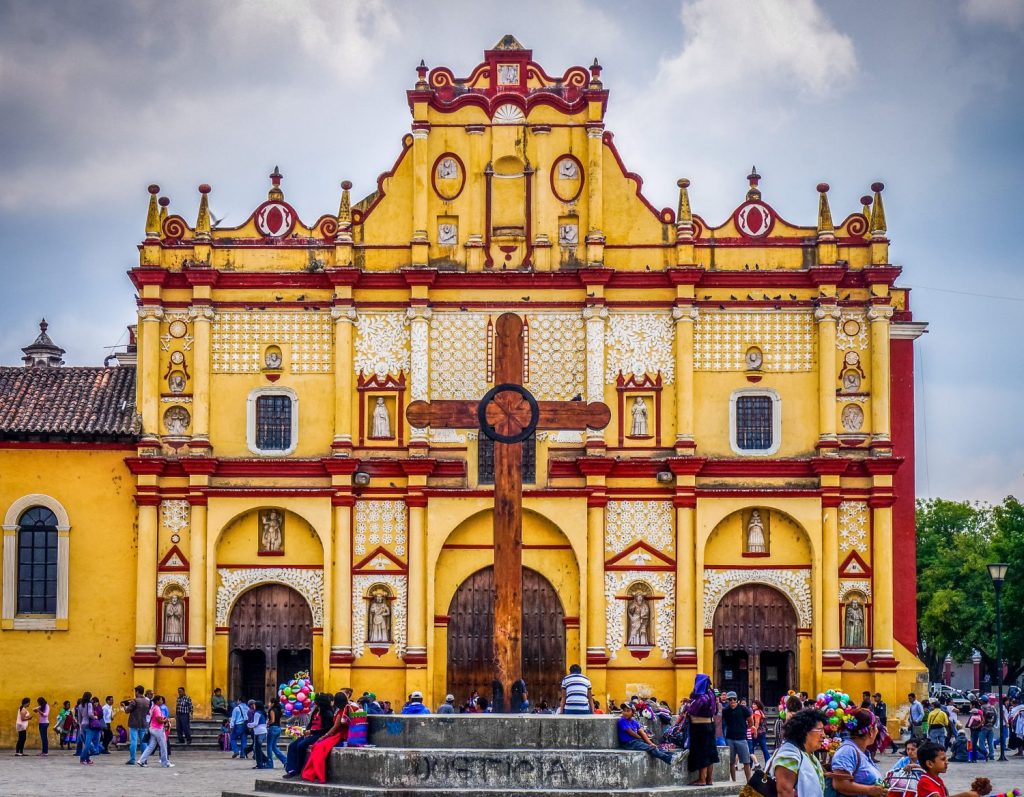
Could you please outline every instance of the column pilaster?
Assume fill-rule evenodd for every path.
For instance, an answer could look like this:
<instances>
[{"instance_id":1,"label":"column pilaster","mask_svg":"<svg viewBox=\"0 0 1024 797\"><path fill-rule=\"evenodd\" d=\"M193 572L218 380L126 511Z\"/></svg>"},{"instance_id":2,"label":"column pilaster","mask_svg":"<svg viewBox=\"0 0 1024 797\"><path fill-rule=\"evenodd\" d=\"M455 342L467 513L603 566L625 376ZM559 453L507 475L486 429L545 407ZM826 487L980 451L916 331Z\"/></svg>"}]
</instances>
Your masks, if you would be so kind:
<instances>
[{"instance_id":1,"label":"column pilaster","mask_svg":"<svg viewBox=\"0 0 1024 797\"><path fill-rule=\"evenodd\" d=\"M416 400L429 401L429 333L432 310L427 305L415 305L408 308L407 312L410 324L411 371L410 376L410 401ZM410 431L410 450L415 455L426 455L428 446L427 429L412 427Z\"/></svg>"},{"instance_id":2,"label":"column pilaster","mask_svg":"<svg viewBox=\"0 0 1024 797\"><path fill-rule=\"evenodd\" d=\"M407 496L409 539L407 634L407 646L405 659L407 664L425 665L427 660L427 577L426 546L426 518L427 498L418 491ZM422 668L422 684L416 688L423 690L426 686L426 669Z\"/></svg>"},{"instance_id":3,"label":"column pilaster","mask_svg":"<svg viewBox=\"0 0 1024 797\"><path fill-rule=\"evenodd\" d=\"M893 634L893 553L892 542L893 538L891 501L884 501L872 508L872 620L873 624L871 665L875 667L895 666Z\"/></svg>"},{"instance_id":4,"label":"column pilaster","mask_svg":"<svg viewBox=\"0 0 1024 797\"><path fill-rule=\"evenodd\" d=\"M358 318L357 310L351 305L339 305L332 308L332 315L335 325L335 371L334 436L332 446L335 455L346 456L350 453L353 446L352 434L353 368L352 361L353 328Z\"/></svg>"},{"instance_id":5,"label":"column pilaster","mask_svg":"<svg viewBox=\"0 0 1024 797\"><path fill-rule=\"evenodd\" d=\"M834 304L821 304L815 310L815 318L818 324L818 354L819 430L818 449L837 449L835 388L836 380L836 343L837 323L840 316L839 308Z\"/></svg>"},{"instance_id":6,"label":"column pilaster","mask_svg":"<svg viewBox=\"0 0 1024 797\"><path fill-rule=\"evenodd\" d=\"M428 193L430 189L430 181L428 157L429 122L414 122L412 131L413 143L413 235L411 243L412 266L426 266L429 258L428 214Z\"/></svg>"},{"instance_id":7,"label":"column pilaster","mask_svg":"<svg viewBox=\"0 0 1024 797\"><path fill-rule=\"evenodd\" d=\"M586 237L587 263L592 266L603 266L603 255L605 240L603 229L603 164L604 148L603 143L604 125L602 121L587 122L588 168L585 177L587 185L587 221L588 231Z\"/></svg>"},{"instance_id":8,"label":"column pilaster","mask_svg":"<svg viewBox=\"0 0 1024 797\"><path fill-rule=\"evenodd\" d=\"M212 692L212 671L208 664L206 643L208 619L207 614L207 518L208 514L205 496L190 498L189 566L188 631L188 647L185 657L187 690L194 701L197 715L210 716L209 699Z\"/></svg>"},{"instance_id":9,"label":"column pilaster","mask_svg":"<svg viewBox=\"0 0 1024 797\"><path fill-rule=\"evenodd\" d=\"M870 308L867 315L870 325L871 351L871 447L873 453L885 455L891 454L892 448L890 433L890 323L894 310L890 305L875 305Z\"/></svg>"},{"instance_id":10,"label":"column pilaster","mask_svg":"<svg viewBox=\"0 0 1024 797\"><path fill-rule=\"evenodd\" d=\"M817 581L821 586L821 606L822 642L821 665L823 670L840 669L842 664L840 653L839 583L838 579L839 561L838 528L838 505L827 505L823 507L822 540L822 571Z\"/></svg>"},{"instance_id":11,"label":"column pilaster","mask_svg":"<svg viewBox=\"0 0 1024 797\"><path fill-rule=\"evenodd\" d=\"M342 495L334 498L332 601L330 661L332 671L340 666L349 671L353 660L352 643L352 585L351 576L352 562L351 558L352 544L352 516L355 500L354 496Z\"/></svg>"},{"instance_id":12,"label":"column pilaster","mask_svg":"<svg viewBox=\"0 0 1024 797\"><path fill-rule=\"evenodd\" d=\"M210 406L211 401L210 384L211 362L211 325L216 313L211 306L200 305L191 307L189 312L193 322L194 343L193 347L192 428L193 432L190 448L209 448Z\"/></svg>"},{"instance_id":13,"label":"column pilaster","mask_svg":"<svg viewBox=\"0 0 1024 797\"><path fill-rule=\"evenodd\" d=\"M158 509L159 499L155 496L138 496L137 566L136 583L136 628L133 660L137 683L143 683L139 676L143 674L151 678L152 668L159 659L156 647L156 598L158 547Z\"/></svg>"},{"instance_id":14,"label":"column pilaster","mask_svg":"<svg viewBox=\"0 0 1024 797\"><path fill-rule=\"evenodd\" d=\"M159 351L160 323L164 314L163 308L156 305L144 305L138 309L138 367L139 373L137 390L140 398L140 410L142 417L142 439L154 444L160 437L159 416L160 376Z\"/></svg>"},{"instance_id":15,"label":"column pilaster","mask_svg":"<svg viewBox=\"0 0 1024 797\"><path fill-rule=\"evenodd\" d=\"M608 309L602 305L589 305L583 308L583 317L585 325L587 359L586 364L586 402L604 402L605 338L605 329L608 316ZM612 434L610 426L603 430L587 429L585 433L588 450L595 449L599 452L603 450L606 444L605 434Z\"/></svg>"},{"instance_id":16,"label":"column pilaster","mask_svg":"<svg viewBox=\"0 0 1024 797\"><path fill-rule=\"evenodd\" d=\"M695 452L694 421L694 382L693 359L694 324L698 316L698 309L693 304L675 305L671 311L675 326L676 428L675 448L678 454L691 454Z\"/></svg>"}]
</instances>

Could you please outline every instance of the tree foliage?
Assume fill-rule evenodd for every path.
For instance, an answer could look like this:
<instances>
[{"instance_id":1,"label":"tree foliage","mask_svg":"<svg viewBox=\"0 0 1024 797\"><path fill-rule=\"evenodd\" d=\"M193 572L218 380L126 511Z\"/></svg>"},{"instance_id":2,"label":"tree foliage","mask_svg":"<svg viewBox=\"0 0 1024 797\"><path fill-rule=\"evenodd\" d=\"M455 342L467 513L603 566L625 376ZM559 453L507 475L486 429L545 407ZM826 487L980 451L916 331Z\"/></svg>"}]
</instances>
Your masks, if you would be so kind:
<instances>
[{"instance_id":1,"label":"tree foliage","mask_svg":"<svg viewBox=\"0 0 1024 797\"><path fill-rule=\"evenodd\" d=\"M958 660L969 660L976 649L981 654L983 666L995 682L996 677L995 602L993 585L986 566L992 562L1007 562L1010 566L1002 592L1003 659L1008 663L1007 681L1013 681L1024 669L1024 614L1019 610L1024 604L1024 507L1012 495L996 506L936 499L919 501L917 508L918 629L922 656L934 680L940 680L943 660L948 653Z\"/></svg>"}]
</instances>

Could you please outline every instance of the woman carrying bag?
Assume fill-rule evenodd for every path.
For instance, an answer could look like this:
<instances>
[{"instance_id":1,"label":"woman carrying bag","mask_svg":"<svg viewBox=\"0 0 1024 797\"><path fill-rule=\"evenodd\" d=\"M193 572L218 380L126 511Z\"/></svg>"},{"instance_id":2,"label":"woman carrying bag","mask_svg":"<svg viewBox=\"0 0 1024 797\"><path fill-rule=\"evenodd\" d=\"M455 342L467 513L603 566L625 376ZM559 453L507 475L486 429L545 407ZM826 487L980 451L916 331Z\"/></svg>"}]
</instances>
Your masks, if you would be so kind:
<instances>
[{"instance_id":1,"label":"woman carrying bag","mask_svg":"<svg viewBox=\"0 0 1024 797\"><path fill-rule=\"evenodd\" d=\"M886 791L882 775L867 753L867 748L877 739L879 728L875 715L868 709L858 708L849 713L854 724L850 729L851 738L843 743L835 753L832 760L832 787L837 794L843 797L885 797Z\"/></svg>"},{"instance_id":2,"label":"woman carrying bag","mask_svg":"<svg viewBox=\"0 0 1024 797\"><path fill-rule=\"evenodd\" d=\"M783 741L769 762L768 775L773 776L777 797L823 797L825 784L824 772L815 754L820 748L824 734L824 725L827 719L823 713L815 709L804 709L790 715L783 727Z\"/></svg>"}]
</instances>

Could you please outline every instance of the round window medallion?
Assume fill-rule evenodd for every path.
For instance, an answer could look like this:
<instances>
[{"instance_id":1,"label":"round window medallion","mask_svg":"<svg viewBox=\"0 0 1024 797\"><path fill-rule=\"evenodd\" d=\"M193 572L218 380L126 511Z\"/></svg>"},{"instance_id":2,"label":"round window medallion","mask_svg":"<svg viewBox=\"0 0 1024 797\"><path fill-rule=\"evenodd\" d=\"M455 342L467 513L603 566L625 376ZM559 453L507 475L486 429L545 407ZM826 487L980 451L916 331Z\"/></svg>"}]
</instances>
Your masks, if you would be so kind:
<instances>
[{"instance_id":1,"label":"round window medallion","mask_svg":"<svg viewBox=\"0 0 1024 797\"><path fill-rule=\"evenodd\" d=\"M846 335L852 337L858 335L861 328L859 322L854 319L847 319L843 324L843 330Z\"/></svg>"},{"instance_id":2,"label":"round window medallion","mask_svg":"<svg viewBox=\"0 0 1024 797\"><path fill-rule=\"evenodd\" d=\"M256 226L260 233L267 237L280 237L289 233L294 225L295 220L294 213L288 205L280 202L267 202L255 214Z\"/></svg>"},{"instance_id":3,"label":"round window medallion","mask_svg":"<svg viewBox=\"0 0 1024 797\"><path fill-rule=\"evenodd\" d=\"M773 226L774 220L771 212L767 206L760 202L748 202L739 208L735 216L735 222L740 232L747 237L761 237L767 234Z\"/></svg>"},{"instance_id":4,"label":"round window medallion","mask_svg":"<svg viewBox=\"0 0 1024 797\"><path fill-rule=\"evenodd\" d=\"M176 534L172 534L170 538L172 544L178 544L180 541L180 535Z\"/></svg>"},{"instance_id":5,"label":"round window medallion","mask_svg":"<svg viewBox=\"0 0 1024 797\"><path fill-rule=\"evenodd\" d=\"M454 153L446 152L436 159L432 174L433 187L438 196L447 201L451 201L458 197L462 191L465 184L465 171L461 161Z\"/></svg>"},{"instance_id":6,"label":"round window medallion","mask_svg":"<svg viewBox=\"0 0 1024 797\"><path fill-rule=\"evenodd\" d=\"M168 331L172 338L181 338L185 336L188 328L186 323L180 319L176 319L169 324Z\"/></svg>"},{"instance_id":7,"label":"round window medallion","mask_svg":"<svg viewBox=\"0 0 1024 797\"><path fill-rule=\"evenodd\" d=\"M171 353L170 358L171 362L177 365L183 364L185 358L181 351L175 351Z\"/></svg>"},{"instance_id":8,"label":"round window medallion","mask_svg":"<svg viewBox=\"0 0 1024 797\"><path fill-rule=\"evenodd\" d=\"M860 360L859 355L853 351L848 351L844 356L844 361L847 365L851 366L855 366L859 364Z\"/></svg>"},{"instance_id":9,"label":"round window medallion","mask_svg":"<svg viewBox=\"0 0 1024 797\"><path fill-rule=\"evenodd\" d=\"M574 202L580 195L583 185L583 173L582 166L576 157L566 154L557 159L552 166L550 180L552 191L561 202Z\"/></svg>"}]
</instances>

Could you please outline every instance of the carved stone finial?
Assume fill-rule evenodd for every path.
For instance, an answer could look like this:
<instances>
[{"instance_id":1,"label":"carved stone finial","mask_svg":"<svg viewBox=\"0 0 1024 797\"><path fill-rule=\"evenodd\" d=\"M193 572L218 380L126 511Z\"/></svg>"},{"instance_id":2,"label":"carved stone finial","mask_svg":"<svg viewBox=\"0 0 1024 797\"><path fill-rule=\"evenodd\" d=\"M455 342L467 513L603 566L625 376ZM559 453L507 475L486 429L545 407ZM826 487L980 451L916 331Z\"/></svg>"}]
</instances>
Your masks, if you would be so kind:
<instances>
[{"instance_id":1,"label":"carved stone finial","mask_svg":"<svg viewBox=\"0 0 1024 797\"><path fill-rule=\"evenodd\" d=\"M758 186L761 176L757 173L756 166L751 166L751 173L747 176L749 187L746 196L748 200L761 200L761 192Z\"/></svg>"},{"instance_id":2,"label":"carved stone finial","mask_svg":"<svg viewBox=\"0 0 1024 797\"><path fill-rule=\"evenodd\" d=\"M596 56L590 68L591 77L590 88L601 88L603 85L600 79L602 68Z\"/></svg>"},{"instance_id":3,"label":"carved stone finial","mask_svg":"<svg viewBox=\"0 0 1024 797\"><path fill-rule=\"evenodd\" d=\"M148 207L145 232L147 240L158 239L160 234L160 219L157 198L160 189L158 185L153 184L148 187L149 197Z\"/></svg>"},{"instance_id":4,"label":"carved stone finial","mask_svg":"<svg viewBox=\"0 0 1024 797\"><path fill-rule=\"evenodd\" d=\"M871 189L874 193L872 210L870 220L870 231L873 237L885 237L887 230L884 207L881 194L884 189L884 184L880 182L876 182L871 185Z\"/></svg>"},{"instance_id":5,"label":"carved stone finial","mask_svg":"<svg viewBox=\"0 0 1024 797\"><path fill-rule=\"evenodd\" d=\"M24 354L23 361L27 367L58 367L64 365L62 357L65 351L51 340L47 333L48 325L44 317L39 324L39 334L32 344L21 349Z\"/></svg>"},{"instance_id":6,"label":"carved stone finial","mask_svg":"<svg viewBox=\"0 0 1024 797\"><path fill-rule=\"evenodd\" d=\"M278 166L275 166L273 172L269 175L272 185L268 193L268 200L277 201L284 201L284 194L280 186L283 176L279 170Z\"/></svg>"},{"instance_id":7,"label":"carved stone finial","mask_svg":"<svg viewBox=\"0 0 1024 797\"><path fill-rule=\"evenodd\" d=\"M428 69L423 59L416 68L417 76L418 76L415 88L419 90L424 90L429 88L429 85L426 79Z\"/></svg>"},{"instance_id":8,"label":"carved stone finial","mask_svg":"<svg viewBox=\"0 0 1024 797\"><path fill-rule=\"evenodd\" d=\"M682 178L677 181L677 186L679 189L679 194L677 214L677 223L681 223L685 222L692 223L692 213L688 193L688 188L690 185L690 180L686 178Z\"/></svg>"},{"instance_id":9,"label":"carved stone finial","mask_svg":"<svg viewBox=\"0 0 1024 797\"><path fill-rule=\"evenodd\" d=\"M348 179L341 182L342 193L337 218L337 239L341 241L351 240L351 226L352 220L350 200L350 190L353 184Z\"/></svg>"},{"instance_id":10,"label":"carved stone finial","mask_svg":"<svg viewBox=\"0 0 1024 797\"><path fill-rule=\"evenodd\" d=\"M817 230L819 236L824 234L829 235L834 233L834 226L827 195L830 187L826 182L818 183L816 187L819 194L819 202Z\"/></svg>"},{"instance_id":11,"label":"carved stone finial","mask_svg":"<svg viewBox=\"0 0 1024 797\"><path fill-rule=\"evenodd\" d=\"M166 219L168 215L168 208L170 201L168 197L159 197L158 203L160 207L159 216L159 220L162 228L163 223Z\"/></svg>"},{"instance_id":12,"label":"carved stone finial","mask_svg":"<svg viewBox=\"0 0 1024 797\"><path fill-rule=\"evenodd\" d=\"M203 183L198 188L201 195L199 210L195 230L195 239L198 241L209 241L211 237L211 223L208 200L208 195L212 190L210 185Z\"/></svg>"}]
</instances>

